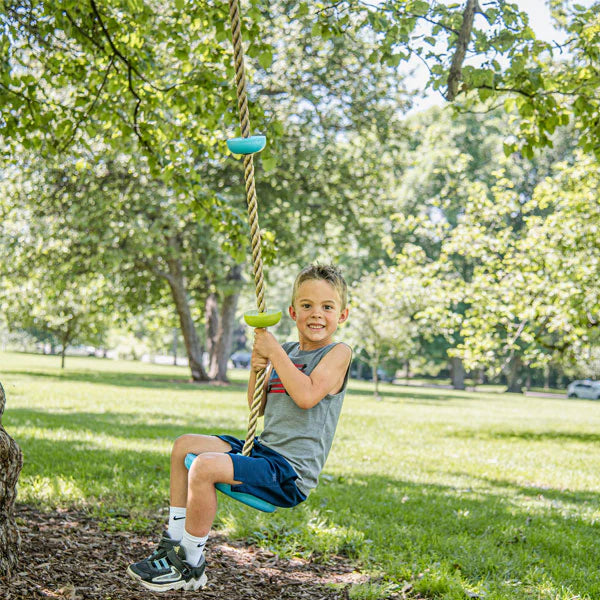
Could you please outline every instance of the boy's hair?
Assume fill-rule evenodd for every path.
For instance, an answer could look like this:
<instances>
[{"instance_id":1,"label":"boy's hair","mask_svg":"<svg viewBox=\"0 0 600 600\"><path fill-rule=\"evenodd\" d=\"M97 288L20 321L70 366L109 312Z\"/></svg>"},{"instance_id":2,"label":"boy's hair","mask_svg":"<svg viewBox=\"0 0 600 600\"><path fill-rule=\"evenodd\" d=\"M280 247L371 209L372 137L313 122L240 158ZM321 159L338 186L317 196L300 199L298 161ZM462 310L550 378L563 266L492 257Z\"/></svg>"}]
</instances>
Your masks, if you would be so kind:
<instances>
[{"instance_id":1,"label":"boy's hair","mask_svg":"<svg viewBox=\"0 0 600 600\"><path fill-rule=\"evenodd\" d=\"M296 278L294 283L292 295L292 306L296 298L299 286L304 282L308 280L324 280L331 284L338 293L341 300L341 310L345 310L347 303L347 285L339 268L333 265L328 265L314 264L303 268Z\"/></svg>"}]
</instances>

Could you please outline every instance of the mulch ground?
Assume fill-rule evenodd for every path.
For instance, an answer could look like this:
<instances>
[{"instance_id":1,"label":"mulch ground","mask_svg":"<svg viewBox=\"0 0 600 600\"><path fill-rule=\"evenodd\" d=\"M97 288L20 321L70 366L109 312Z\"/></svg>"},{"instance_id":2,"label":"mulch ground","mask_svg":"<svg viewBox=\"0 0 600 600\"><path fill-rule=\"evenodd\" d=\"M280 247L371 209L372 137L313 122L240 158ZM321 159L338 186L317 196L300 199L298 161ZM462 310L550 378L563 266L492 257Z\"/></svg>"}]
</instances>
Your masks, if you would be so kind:
<instances>
[{"instance_id":1,"label":"mulch ground","mask_svg":"<svg viewBox=\"0 0 600 600\"><path fill-rule=\"evenodd\" d=\"M127 565L149 555L156 543L156 535L106 531L98 521L83 512L66 510L46 514L22 505L17 507L16 513L22 538L19 568L10 581L0 578L0 600L33 600L53 598L71 600L131 600L145 598L207 598L257 600L285 599L314 600L342 600L348 598L350 585L367 580L353 569L352 565L341 557L331 557L326 563L283 559L267 551L229 541L220 534L212 534L206 549L208 585L197 592L169 592L158 594L150 592L131 579L125 572ZM340 584L333 590L328 584Z\"/></svg>"}]
</instances>

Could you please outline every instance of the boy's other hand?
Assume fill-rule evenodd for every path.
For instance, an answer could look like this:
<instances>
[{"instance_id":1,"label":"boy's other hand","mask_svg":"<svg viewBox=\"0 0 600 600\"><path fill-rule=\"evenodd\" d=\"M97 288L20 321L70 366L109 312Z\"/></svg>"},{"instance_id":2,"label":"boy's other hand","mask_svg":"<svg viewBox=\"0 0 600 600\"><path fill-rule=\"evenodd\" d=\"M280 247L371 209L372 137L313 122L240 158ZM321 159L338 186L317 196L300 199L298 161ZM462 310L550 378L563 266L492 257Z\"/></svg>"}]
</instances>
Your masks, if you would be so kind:
<instances>
[{"instance_id":1,"label":"boy's other hand","mask_svg":"<svg viewBox=\"0 0 600 600\"><path fill-rule=\"evenodd\" d=\"M261 370L267 369L269 360L259 355L253 350L251 357L250 365L252 370L257 373Z\"/></svg>"},{"instance_id":2,"label":"boy's other hand","mask_svg":"<svg viewBox=\"0 0 600 600\"><path fill-rule=\"evenodd\" d=\"M273 335L266 328L256 328L251 362L256 358L256 364L262 364L266 365L270 359L272 353L279 348L279 344Z\"/></svg>"}]
</instances>

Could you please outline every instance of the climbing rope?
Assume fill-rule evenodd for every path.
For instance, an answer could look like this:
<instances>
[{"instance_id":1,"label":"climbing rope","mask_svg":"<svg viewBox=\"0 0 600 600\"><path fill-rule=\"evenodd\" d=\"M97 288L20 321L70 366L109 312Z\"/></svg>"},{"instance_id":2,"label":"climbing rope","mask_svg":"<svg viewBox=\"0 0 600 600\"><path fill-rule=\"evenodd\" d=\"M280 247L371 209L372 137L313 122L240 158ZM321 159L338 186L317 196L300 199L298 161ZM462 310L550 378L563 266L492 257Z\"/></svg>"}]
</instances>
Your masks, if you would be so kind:
<instances>
[{"instance_id":1,"label":"climbing rope","mask_svg":"<svg viewBox=\"0 0 600 600\"><path fill-rule=\"evenodd\" d=\"M246 154L244 158L244 173L249 223L250 227L253 265L253 272L258 311L266 312L265 295L265 288L261 250L261 238L258 217L258 207L255 184L254 173L253 154ZM247 97L243 47L242 42L240 14L238 0L229 0L229 13L231 26L234 58L237 98L242 137L246 138L250 137L250 123ZM243 455L248 456L252 450L263 391L266 370L262 369L256 373L256 381L250 411L248 423L248 431L243 450Z\"/></svg>"}]
</instances>

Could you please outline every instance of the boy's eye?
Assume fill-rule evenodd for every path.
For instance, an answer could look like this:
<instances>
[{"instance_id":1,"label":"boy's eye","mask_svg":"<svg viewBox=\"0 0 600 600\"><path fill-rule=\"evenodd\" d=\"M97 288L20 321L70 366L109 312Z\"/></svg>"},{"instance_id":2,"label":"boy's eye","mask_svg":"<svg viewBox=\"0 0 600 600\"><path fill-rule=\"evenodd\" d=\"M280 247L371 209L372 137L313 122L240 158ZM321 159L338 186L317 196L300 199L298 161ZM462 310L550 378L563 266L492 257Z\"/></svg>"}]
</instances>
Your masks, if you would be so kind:
<instances>
[{"instance_id":1,"label":"boy's eye","mask_svg":"<svg viewBox=\"0 0 600 600\"><path fill-rule=\"evenodd\" d=\"M300 306L303 308L310 308L310 304L306 303L304 303Z\"/></svg>"},{"instance_id":2,"label":"boy's eye","mask_svg":"<svg viewBox=\"0 0 600 600\"><path fill-rule=\"evenodd\" d=\"M325 309L328 310L330 310L334 308L332 305L325 305Z\"/></svg>"}]
</instances>

